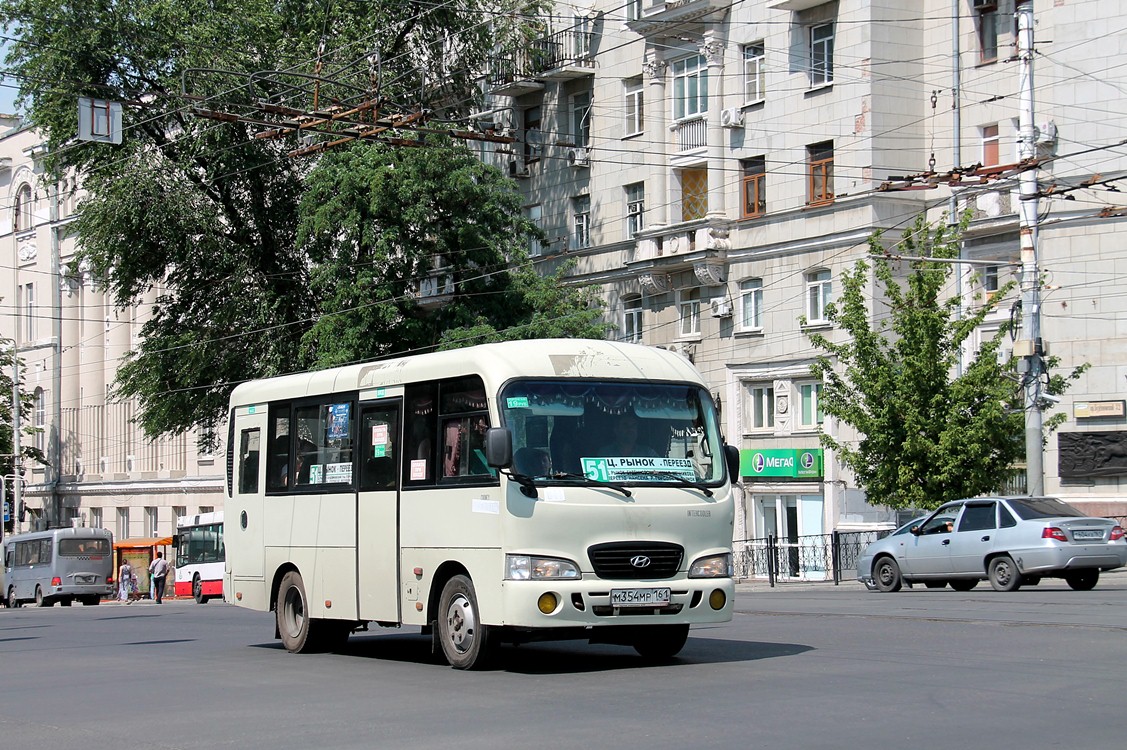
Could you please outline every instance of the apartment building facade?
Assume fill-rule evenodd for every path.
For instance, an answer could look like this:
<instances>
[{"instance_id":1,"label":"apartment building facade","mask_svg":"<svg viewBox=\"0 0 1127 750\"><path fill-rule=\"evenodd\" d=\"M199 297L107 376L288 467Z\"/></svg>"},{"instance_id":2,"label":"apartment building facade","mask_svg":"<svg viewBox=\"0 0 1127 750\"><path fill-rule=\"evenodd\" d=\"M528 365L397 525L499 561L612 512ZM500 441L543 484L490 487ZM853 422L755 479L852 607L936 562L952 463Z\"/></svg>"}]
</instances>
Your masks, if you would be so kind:
<instances>
[{"instance_id":1,"label":"apartment building facade","mask_svg":"<svg viewBox=\"0 0 1127 750\"><path fill-rule=\"evenodd\" d=\"M816 353L806 336L814 330L837 338L823 313L838 291L841 273L870 252L866 239L877 229L892 239L921 212L939 222L952 207L973 212L963 258L950 289L969 308L1002 288L1020 271L1017 151L1019 92L1013 0L760 0L755 2L636 0L555 6L551 29L524 49L499 55L485 88L494 129L517 140L482 154L519 181L529 213L549 236L530 250L546 268L573 258L575 280L601 287L621 339L678 350L693 361L712 385L730 441L742 447L745 497L735 536L785 538L891 524L896 514L869 505L853 479L818 442L820 429L849 440L847 428L824 418L818 403L821 387L809 373ZM1127 436L1123 411L1126 333L1121 291L1127 255L1113 238L1122 221L1098 189L1069 191L1071 203L1043 198L1041 212L1062 221L1041 221L1039 251L1047 285L1041 333L1063 370L1092 365L1057 406L1069 420L1045 445L1046 490L1100 513L1127 513ZM1041 179L1064 187L1124 167L1122 153L1097 147L1122 140L1123 92L1102 73L1123 37L1123 3L1038 0L1036 5L1039 87L1035 99ZM1010 292L974 342L1014 315L1017 290Z\"/></svg>"},{"instance_id":2,"label":"apartment building facade","mask_svg":"<svg viewBox=\"0 0 1127 750\"><path fill-rule=\"evenodd\" d=\"M195 434L152 441L133 422L137 404L115 398L112 389L118 366L137 343L146 313L146 304L117 310L76 258L77 242L70 229L81 194L80 180L71 174L59 182L45 180L39 161L43 151L40 135L15 117L0 116L0 194L6 196L0 214L0 245L4 272L0 276L0 339L16 346L21 362L23 388L34 394L33 441L48 459L49 466L26 463L22 493L27 516L16 519L15 530L75 524L111 529L116 540L161 538L173 535L177 516L222 509L223 469L222 452L200 453ZM155 289L146 300L155 300Z\"/></svg>"}]
</instances>

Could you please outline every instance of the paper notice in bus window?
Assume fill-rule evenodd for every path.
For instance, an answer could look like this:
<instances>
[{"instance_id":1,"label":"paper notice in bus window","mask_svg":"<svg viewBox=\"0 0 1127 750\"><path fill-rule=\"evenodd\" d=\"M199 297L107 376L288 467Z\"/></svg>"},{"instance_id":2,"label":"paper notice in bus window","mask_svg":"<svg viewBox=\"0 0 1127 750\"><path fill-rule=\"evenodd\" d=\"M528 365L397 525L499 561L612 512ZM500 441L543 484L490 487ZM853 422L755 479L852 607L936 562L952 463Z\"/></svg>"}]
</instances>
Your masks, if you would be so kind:
<instances>
[{"instance_id":1,"label":"paper notice in bus window","mask_svg":"<svg viewBox=\"0 0 1127 750\"><path fill-rule=\"evenodd\" d=\"M333 440L338 440L348 438L349 429L350 403L343 403L341 404L331 404L329 408L328 439Z\"/></svg>"},{"instance_id":2,"label":"paper notice in bus window","mask_svg":"<svg viewBox=\"0 0 1127 750\"><path fill-rule=\"evenodd\" d=\"M323 466L319 464L310 465L309 480L309 484L320 484L323 480Z\"/></svg>"},{"instance_id":3,"label":"paper notice in bus window","mask_svg":"<svg viewBox=\"0 0 1127 750\"><path fill-rule=\"evenodd\" d=\"M384 424L379 424L372 427L372 444L375 446L382 446L388 444L388 425Z\"/></svg>"},{"instance_id":4,"label":"paper notice in bus window","mask_svg":"<svg viewBox=\"0 0 1127 750\"><path fill-rule=\"evenodd\" d=\"M377 458L386 456L386 444L374 444L373 447L373 457Z\"/></svg>"},{"instance_id":5,"label":"paper notice in bus window","mask_svg":"<svg viewBox=\"0 0 1127 750\"><path fill-rule=\"evenodd\" d=\"M425 480L427 475L427 459L415 459L410 462L410 480L412 481Z\"/></svg>"},{"instance_id":6,"label":"paper notice in bus window","mask_svg":"<svg viewBox=\"0 0 1127 750\"><path fill-rule=\"evenodd\" d=\"M325 475L325 483L347 483L351 482L352 472L352 465L350 461L345 463L335 463L327 465Z\"/></svg>"}]
</instances>

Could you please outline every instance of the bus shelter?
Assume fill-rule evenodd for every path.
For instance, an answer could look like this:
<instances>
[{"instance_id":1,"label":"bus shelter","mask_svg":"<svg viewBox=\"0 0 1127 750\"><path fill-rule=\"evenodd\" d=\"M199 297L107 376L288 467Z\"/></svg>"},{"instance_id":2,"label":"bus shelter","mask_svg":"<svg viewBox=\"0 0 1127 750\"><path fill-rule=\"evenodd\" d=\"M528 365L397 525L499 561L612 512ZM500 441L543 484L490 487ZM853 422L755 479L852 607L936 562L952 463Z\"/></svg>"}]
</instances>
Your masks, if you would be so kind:
<instances>
[{"instance_id":1,"label":"bus shelter","mask_svg":"<svg viewBox=\"0 0 1127 750\"><path fill-rule=\"evenodd\" d=\"M149 570L149 565L155 558L158 551L163 552L165 559L171 563L168 553L168 548L172 543L172 537L143 537L115 541L113 545L115 555L115 579L123 561L128 560L133 568L138 580L138 590L142 595L151 594L151 586Z\"/></svg>"}]
</instances>

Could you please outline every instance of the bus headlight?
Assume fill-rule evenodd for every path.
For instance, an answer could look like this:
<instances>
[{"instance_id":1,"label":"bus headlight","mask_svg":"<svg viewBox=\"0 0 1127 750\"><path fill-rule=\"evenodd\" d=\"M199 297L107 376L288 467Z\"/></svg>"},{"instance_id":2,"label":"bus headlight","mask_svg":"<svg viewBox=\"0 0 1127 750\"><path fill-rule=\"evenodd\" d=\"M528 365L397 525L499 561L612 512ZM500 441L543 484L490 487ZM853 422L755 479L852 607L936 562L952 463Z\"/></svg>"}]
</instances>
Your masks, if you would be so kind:
<instances>
[{"instance_id":1,"label":"bus headlight","mask_svg":"<svg viewBox=\"0 0 1127 750\"><path fill-rule=\"evenodd\" d=\"M689 570L689 578L713 578L732 577L732 557L730 552L696 559Z\"/></svg>"},{"instance_id":2,"label":"bus headlight","mask_svg":"<svg viewBox=\"0 0 1127 750\"><path fill-rule=\"evenodd\" d=\"M511 554L506 556L506 579L513 580L571 579L578 580L581 576L578 567L572 562L564 559Z\"/></svg>"}]
</instances>

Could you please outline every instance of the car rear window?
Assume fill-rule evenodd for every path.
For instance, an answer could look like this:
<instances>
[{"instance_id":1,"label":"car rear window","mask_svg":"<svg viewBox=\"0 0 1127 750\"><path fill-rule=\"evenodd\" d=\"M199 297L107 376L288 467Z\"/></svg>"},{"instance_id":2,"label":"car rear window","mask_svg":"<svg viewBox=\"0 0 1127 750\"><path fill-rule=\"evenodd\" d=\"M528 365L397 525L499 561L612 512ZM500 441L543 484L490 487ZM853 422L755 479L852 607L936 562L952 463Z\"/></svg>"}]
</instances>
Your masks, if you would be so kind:
<instances>
[{"instance_id":1,"label":"car rear window","mask_svg":"<svg viewBox=\"0 0 1127 750\"><path fill-rule=\"evenodd\" d=\"M1041 518L1064 517L1084 517L1086 514L1056 498L1016 498L1008 501L1016 514L1023 520L1032 520Z\"/></svg>"}]
</instances>

